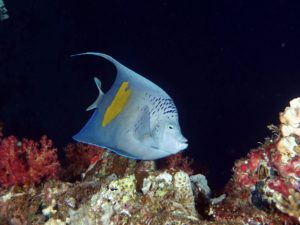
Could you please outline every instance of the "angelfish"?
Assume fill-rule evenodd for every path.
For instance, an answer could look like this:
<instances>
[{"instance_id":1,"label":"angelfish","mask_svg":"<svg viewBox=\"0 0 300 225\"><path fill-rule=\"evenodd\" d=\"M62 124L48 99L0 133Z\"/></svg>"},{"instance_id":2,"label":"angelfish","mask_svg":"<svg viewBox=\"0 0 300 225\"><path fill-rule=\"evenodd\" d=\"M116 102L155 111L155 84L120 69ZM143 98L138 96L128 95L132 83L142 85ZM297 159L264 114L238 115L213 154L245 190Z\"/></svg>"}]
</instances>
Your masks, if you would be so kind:
<instances>
[{"instance_id":1,"label":"angelfish","mask_svg":"<svg viewBox=\"0 0 300 225\"><path fill-rule=\"evenodd\" d=\"M104 94L101 88L101 82L98 78L94 78L96 84L99 91L99 95L96 100L87 110L95 109L93 115L82 129L73 138L80 142L98 146L107 149L127 158L146 160L153 160L165 157L183 150L187 148L187 139L182 135L178 119L178 113L173 101L169 95L159 87L147 79L126 67L110 56L102 53L87 52L77 55L93 55L102 57L111 62L116 67L117 75L112 87Z\"/></svg>"}]
</instances>

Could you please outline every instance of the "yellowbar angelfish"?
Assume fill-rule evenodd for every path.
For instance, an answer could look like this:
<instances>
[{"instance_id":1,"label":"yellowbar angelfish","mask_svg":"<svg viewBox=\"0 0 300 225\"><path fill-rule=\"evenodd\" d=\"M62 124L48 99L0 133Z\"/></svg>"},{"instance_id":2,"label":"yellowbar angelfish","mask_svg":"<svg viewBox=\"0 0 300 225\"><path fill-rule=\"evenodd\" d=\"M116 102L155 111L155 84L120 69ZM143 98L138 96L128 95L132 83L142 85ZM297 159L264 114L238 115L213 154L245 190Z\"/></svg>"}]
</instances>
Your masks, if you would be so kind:
<instances>
[{"instance_id":1,"label":"yellowbar angelfish","mask_svg":"<svg viewBox=\"0 0 300 225\"><path fill-rule=\"evenodd\" d=\"M77 141L105 148L125 157L144 160L153 160L165 157L178 152L187 148L187 139L183 137L178 120L178 113L173 101L169 95L159 87L147 79L131 70L126 67L108 55L100 53L89 52L78 55L94 55L102 57L113 63L117 70L117 76L111 88L104 94L101 88L101 83L98 78L94 78L96 84L100 94L96 100L87 110L94 109L94 113L87 123L80 132L73 137Z\"/></svg>"}]
</instances>

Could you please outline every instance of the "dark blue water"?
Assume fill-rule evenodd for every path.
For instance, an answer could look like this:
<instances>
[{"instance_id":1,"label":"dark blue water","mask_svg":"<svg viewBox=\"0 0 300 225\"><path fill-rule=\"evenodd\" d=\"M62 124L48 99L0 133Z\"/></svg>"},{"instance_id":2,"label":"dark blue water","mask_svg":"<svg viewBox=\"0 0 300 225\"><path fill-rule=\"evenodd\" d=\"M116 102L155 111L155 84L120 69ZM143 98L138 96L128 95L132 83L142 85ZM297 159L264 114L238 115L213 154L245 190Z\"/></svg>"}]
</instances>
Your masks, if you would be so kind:
<instances>
[{"instance_id":1,"label":"dark blue water","mask_svg":"<svg viewBox=\"0 0 300 225\"><path fill-rule=\"evenodd\" d=\"M0 23L0 119L5 123L5 134L14 134L20 137L38 138L43 134L48 134L60 148L71 141L71 136L78 131L90 116L92 112L85 112L85 108L93 102L98 93L92 78L96 75L101 78L105 90L109 89L115 74L113 66L107 62L89 57L72 59L68 55L89 51L103 52L111 55L130 68L150 79L168 92L173 98L179 111L183 134L189 139L190 147L185 153L208 170L209 183L220 188L230 177L232 165L236 159L246 155L250 148L254 148L268 135L267 124L278 124L278 114L287 104L290 99L300 95L300 18L299 14L300 4L283 1L271 1L267 3L247 1L187 1L105 1L64 1L56 0L34 1L6 0L6 5L10 18Z\"/></svg>"}]
</instances>

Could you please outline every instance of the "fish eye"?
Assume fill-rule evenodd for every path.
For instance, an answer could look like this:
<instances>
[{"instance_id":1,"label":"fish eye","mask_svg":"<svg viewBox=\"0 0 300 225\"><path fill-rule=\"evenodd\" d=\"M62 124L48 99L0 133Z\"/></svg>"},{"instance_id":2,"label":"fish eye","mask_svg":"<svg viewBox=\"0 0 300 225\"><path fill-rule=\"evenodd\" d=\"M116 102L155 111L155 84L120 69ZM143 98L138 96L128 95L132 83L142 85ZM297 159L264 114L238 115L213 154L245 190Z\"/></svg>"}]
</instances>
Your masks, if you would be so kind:
<instances>
[{"instance_id":1,"label":"fish eye","mask_svg":"<svg viewBox=\"0 0 300 225\"><path fill-rule=\"evenodd\" d=\"M175 127L173 125L169 125L168 127L169 129L173 129Z\"/></svg>"}]
</instances>

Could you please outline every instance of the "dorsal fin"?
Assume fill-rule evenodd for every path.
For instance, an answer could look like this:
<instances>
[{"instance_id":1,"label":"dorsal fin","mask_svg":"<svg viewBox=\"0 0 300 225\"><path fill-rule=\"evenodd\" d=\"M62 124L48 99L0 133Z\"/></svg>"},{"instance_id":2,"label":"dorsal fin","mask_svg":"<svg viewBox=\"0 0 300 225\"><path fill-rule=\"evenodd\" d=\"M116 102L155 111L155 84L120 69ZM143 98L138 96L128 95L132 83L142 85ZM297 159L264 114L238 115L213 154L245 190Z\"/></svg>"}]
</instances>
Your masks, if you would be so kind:
<instances>
[{"instance_id":1,"label":"dorsal fin","mask_svg":"<svg viewBox=\"0 0 300 225\"><path fill-rule=\"evenodd\" d=\"M94 103L89 106L86 110L87 111L91 110L95 108L97 108L98 104L100 100L104 94L102 90L101 91L101 86L102 84L100 80L96 77L94 77L94 80L98 90L99 90L99 94L97 98L94 102Z\"/></svg>"},{"instance_id":2,"label":"dorsal fin","mask_svg":"<svg viewBox=\"0 0 300 225\"><path fill-rule=\"evenodd\" d=\"M125 80L129 77L133 75L137 75L140 76L140 75L133 71L128 68L110 56L106 54L102 53L91 52L87 52L85 53L81 53L73 55L70 56L74 57L72 56L90 55L93 55L101 57L107 60L112 63L116 67L117 71L117 79L120 78L123 80Z\"/></svg>"}]
</instances>

